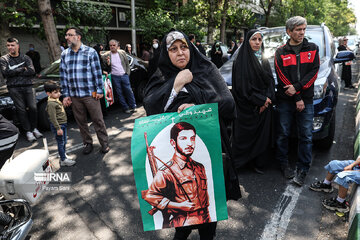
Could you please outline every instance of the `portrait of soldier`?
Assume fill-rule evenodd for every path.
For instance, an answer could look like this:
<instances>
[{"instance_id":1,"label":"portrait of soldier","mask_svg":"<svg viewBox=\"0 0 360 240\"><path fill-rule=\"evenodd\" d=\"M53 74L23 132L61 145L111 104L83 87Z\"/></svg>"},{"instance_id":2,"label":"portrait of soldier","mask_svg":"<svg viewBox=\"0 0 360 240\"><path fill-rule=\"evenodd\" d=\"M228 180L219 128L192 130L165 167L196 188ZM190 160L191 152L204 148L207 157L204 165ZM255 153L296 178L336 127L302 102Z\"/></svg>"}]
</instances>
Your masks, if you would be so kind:
<instances>
[{"instance_id":1,"label":"portrait of soldier","mask_svg":"<svg viewBox=\"0 0 360 240\"><path fill-rule=\"evenodd\" d=\"M142 198L155 208L151 210L160 210L163 215L163 228L170 227L179 227L207 223L211 222L209 211L209 195L207 189L207 179L204 166L191 158L195 148L196 131L193 125L186 122L178 122L170 129L170 143L175 151L171 160L165 163L158 159L164 164L158 170L154 176L153 180L148 190L144 191Z\"/></svg>"}]
</instances>

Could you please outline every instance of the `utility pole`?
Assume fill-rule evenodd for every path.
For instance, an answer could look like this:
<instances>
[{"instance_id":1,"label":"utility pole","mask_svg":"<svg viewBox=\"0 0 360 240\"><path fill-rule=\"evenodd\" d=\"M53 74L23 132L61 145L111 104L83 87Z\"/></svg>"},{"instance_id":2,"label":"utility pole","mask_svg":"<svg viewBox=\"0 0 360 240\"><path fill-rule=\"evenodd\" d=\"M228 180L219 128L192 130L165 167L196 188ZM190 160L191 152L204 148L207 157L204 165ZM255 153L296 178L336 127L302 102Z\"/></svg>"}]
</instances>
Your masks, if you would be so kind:
<instances>
[{"instance_id":1,"label":"utility pole","mask_svg":"<svg viewBox=\"0 0 360 240\"><path fill-rule=\"evenodd\" d=\"M137 53L136 42L136 37L135 20L135 0L131 0L131 23L132 27L131 31L132 35L132 47L134 52Z\"/></svg>"}]
</instances>

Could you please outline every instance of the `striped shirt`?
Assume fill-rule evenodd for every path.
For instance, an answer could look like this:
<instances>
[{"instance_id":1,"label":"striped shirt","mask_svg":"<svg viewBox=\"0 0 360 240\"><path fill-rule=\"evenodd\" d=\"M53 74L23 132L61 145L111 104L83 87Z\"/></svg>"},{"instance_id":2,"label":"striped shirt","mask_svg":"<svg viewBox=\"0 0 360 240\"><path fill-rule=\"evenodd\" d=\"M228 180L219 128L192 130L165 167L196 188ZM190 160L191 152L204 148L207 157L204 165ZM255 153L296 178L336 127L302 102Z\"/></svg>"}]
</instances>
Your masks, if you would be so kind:
<instances>
[{"instance_id":1,"label":"striped shirt","mask_svg":"<svg viewBox=\"0 0 360 240\"><path fill-rule=\"evenodd\" d=\"M82 44L78 51L74 52L71 48L68 48L62 52L61 56L60 71L60 80L62 91L62 95L65 97L81 97L92 96L92 92L97 92L97 94L103 94L103 88L102 73L99 58L97 52L92 48Z\"/></svg>"}]
</instances>

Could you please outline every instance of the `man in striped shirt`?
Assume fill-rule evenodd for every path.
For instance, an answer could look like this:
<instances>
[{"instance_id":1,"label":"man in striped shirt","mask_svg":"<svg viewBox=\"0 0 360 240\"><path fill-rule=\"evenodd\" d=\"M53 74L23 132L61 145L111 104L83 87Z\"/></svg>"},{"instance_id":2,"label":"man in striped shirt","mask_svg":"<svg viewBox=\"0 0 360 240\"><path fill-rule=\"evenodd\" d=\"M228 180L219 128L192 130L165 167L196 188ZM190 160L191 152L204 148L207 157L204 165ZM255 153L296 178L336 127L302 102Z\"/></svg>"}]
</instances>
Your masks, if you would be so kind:
<instances>
[{"instance_id":1,"label":"man in striped shirt","mask_svg":"<svg viewBox=\"0 0 360 240\"><path fill-rule=\"evenodd\" d=\"M103 96L103 90L102 73L98 55L94 49L83 44L81 40L82 38L82 33L77 27L72 27L67 30L65 37L69 48L63 51L61 56L60 71L60 79L64 106L72 106L73 113L80 130L84 145L83 152L85 154L89 154L93 149L93 141L88 127L87 118L87 112L89 113L92 121L99 141L101 145L101 153L107 153L110 149L108 143L108 137L101 109L100 100Z\"/></svg>"}]
</instances>

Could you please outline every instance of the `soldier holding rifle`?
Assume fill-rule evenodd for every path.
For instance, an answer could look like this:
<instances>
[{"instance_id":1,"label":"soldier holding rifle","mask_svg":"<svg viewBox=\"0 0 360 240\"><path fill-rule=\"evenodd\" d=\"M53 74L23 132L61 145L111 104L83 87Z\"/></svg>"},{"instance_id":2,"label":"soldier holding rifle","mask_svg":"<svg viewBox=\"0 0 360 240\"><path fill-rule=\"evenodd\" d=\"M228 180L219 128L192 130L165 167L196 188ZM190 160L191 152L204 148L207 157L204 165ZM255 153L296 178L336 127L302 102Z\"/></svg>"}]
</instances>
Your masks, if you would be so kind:
<instances>
[{"instance_id":1,"label":"soldier holding rifle","mask_svg":"<svg viewBox=\"0 0 360 240\"><path fill-rule=\"evenodd\" d=\"M163 165L155 175L152 183L147 191L143 196L145 200L157 209L162 211L164 220L163 227L179 227L206 223L210 222L210 218L208 209L209 203L209 198L207 190L207 179L204 166L200 163L194 161L191 157L194 151L195 146L196 130L192 125L186 122L179 122L173 126L170 132L170 144L174 147L175 152L171 160Z\"/></svg>"}]
</instances>

